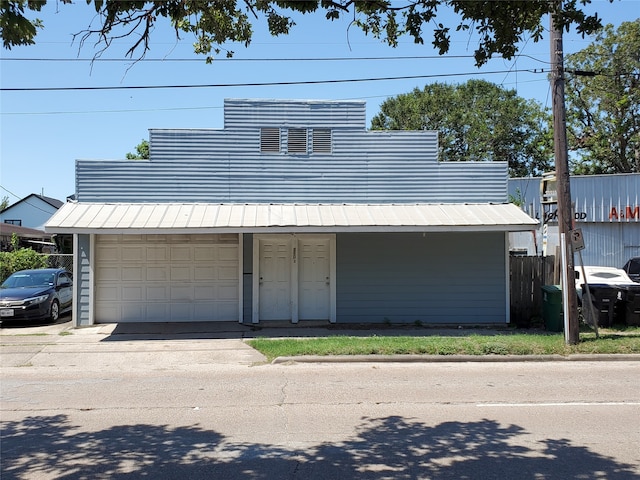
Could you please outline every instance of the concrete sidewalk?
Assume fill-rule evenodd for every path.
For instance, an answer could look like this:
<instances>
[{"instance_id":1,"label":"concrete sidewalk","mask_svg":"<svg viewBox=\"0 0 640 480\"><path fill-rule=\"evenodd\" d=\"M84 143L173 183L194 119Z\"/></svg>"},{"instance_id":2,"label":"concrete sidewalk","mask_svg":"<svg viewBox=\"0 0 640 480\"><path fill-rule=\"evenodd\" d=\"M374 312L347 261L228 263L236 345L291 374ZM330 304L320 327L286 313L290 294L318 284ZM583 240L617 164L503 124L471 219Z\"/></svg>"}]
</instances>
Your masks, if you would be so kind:
<instances>
[{"instance_id":1,"label":"concrete sidewalk","mask_svg":"<svg viewBox=\"0 0 640 480\"><path fill-rule=\"evenodd\" d=\"M507 335L515 332L511 329L471 328L429 328L413 326L353 326L318 324L303 324L293 325L288 322L270 323L266 325L246 325L235 322L205 323L174 323L105 324L74 329L69 321L53 325L0 327L0 341L2 348L0 363L3 367L28 367L57 368L80 367L85 370L101 370L106 368L118 370L155 369L194 369L207 368L213 365L241 365L248 366L266 363L266 357L246 344L246 340L259 337L274 338L305 338L335 336L424 336ZM578 360L583 361L640 360L640 355L601 355L541 356L396 355L326 356L285 357L277 358L273 363L304 362L481 362Z\"/></svg>"}]
</instances>

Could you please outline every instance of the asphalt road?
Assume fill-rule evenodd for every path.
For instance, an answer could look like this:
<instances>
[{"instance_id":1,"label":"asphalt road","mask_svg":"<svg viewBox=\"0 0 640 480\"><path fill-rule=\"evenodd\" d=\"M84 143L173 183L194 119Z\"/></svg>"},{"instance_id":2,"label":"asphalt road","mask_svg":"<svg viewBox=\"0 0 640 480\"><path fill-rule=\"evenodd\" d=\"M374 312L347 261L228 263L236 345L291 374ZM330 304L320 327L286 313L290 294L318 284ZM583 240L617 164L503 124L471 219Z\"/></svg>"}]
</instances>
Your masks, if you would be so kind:
<instances>
[{"instance_id":1,"label":"asphalt road","mask_svg":"<svg viewBox=\"0 0 640 480\"><path fill-rule=\"evenodd\" d=\"M640 479L640 365L637 361L591 362L423 363L311 363L267 364L259 362L237 339L131 340L116 342L100 342L76 335L57 338L30 336L3 338L1 401L2 425L1 454L2 479L332 479Z\"/></svg>"}]
</instances>

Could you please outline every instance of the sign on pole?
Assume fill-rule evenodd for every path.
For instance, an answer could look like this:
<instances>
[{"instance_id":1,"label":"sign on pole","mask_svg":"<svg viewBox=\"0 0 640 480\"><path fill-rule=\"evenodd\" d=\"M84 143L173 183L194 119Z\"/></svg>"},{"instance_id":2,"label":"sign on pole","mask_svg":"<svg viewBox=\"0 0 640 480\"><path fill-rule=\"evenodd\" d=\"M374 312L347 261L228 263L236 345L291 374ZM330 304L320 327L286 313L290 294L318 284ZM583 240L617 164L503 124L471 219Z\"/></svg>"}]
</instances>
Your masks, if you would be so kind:
<instances>
[{"instance_id":1,"label":"sign on pole","mask_svg":"<svg viewBox=\"0 0 640 480\"><path fill-rule=\"evenodd\" d=\"M580 251L585 249L584 239L580 228L570 231L571 243L574 251Z\"/></svg>"}]
</instances>

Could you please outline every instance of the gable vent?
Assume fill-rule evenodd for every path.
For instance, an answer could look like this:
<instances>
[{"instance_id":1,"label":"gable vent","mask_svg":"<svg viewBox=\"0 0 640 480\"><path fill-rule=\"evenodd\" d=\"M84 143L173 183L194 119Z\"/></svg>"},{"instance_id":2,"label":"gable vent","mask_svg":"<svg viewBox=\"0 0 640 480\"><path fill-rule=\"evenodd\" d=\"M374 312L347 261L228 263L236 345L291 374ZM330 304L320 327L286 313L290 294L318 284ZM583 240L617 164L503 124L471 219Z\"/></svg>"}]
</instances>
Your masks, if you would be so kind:
<instances>
[{"instance_id":1,"label":"gable vent","mask_svg":"<svg viewBox=\"0 0 640 480\"><path fill-rule=\"evenodd\" d=\"M307 153L307 129L292 128L288 130L288 153Z\"/></svg>"},{"instance_id":2,"label":"gable vent","mask_svg":"<svg viewBox=\"0 0 640 480\"><path fill-rule=\"evenodd\" d=\"M280 128L261 128L260 145L260 151L267 153L280 153Z\"/></svg>"},{"instance_id":3,"label":"gable vent","mask_svg":"<svg viewBox=\"0 0 640 480\"><path fill-rule=\"evenodd\" d=\"M332 138L330 129L313 129L312 136L312 145L314 153L332 153Z\"/></svg>"}]
</instances>

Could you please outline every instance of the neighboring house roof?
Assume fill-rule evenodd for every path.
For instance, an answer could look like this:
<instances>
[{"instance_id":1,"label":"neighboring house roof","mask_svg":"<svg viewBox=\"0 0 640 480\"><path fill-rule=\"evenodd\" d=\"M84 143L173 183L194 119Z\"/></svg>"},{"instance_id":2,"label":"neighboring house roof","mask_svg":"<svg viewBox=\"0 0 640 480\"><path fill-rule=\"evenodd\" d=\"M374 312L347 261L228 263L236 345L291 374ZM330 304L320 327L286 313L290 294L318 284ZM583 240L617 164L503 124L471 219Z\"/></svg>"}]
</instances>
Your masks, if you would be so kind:
<instances>
[{"instance_id":1,"label":"neighboring house roof","mask_svg":"<svg viewBox=\"0 0 640 480\"><path fill-rule=\"evenodd\" d=\"M18 237L23 238L50 238L51 234L44 231L39 230L0 222L0 237L11 237L15 233Z\"/></svg>"},{"instance_id":2,"label":"neighboring house roof","mask_svg":"<svg viewBox=\"0 0 640 480\"><path fill-rule=\"evenodd\" d=\"M194 203L66 203L45 225L46 231L54 233L214 233L317 232L321 231L342 232L434 232L467 231L528 231L538 227L538 221L531 218L517 206L509 203L501 204L216 204Z\"/></svg>"},{"instance_id":3,"label":"neighboring house roof","mask_svg":"<svg viewBox=\"0 0 640 480\"><path fill-rule=\"evenodd\" d=\"M61 207L65 203L61 201L53 198L35 194L31 194L23 198L17 202L7 207L3 210L0 213L3 213L24 202L28 203L28 199L29 200L35 197L57 209Z\"/></svg>"}]
</instances>

